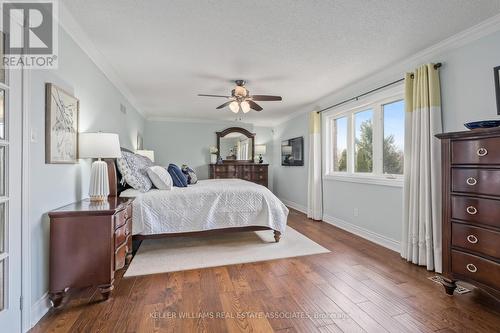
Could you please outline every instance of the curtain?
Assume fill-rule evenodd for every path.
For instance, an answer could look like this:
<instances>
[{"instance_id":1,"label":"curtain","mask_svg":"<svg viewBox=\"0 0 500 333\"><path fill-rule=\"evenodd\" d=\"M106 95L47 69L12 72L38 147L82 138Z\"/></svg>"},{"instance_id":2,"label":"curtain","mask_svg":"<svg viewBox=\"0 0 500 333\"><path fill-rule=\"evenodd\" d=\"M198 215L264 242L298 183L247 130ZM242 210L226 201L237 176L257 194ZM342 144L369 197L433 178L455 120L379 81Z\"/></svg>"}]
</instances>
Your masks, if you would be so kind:
<instances>
[{"instance_id":1,"label":"curtain","mask_svg":"<svg viewBox=\"0 0 500 333\"><path fill-rule=\"evenodd\" d=\"M308 182L308 198L307 217L316 220L322 220L323 216L322 180L321 143L321 115L315 111L310 114L309 123L309 153L308 155L309 159Z\"/></svg>"},{"instance_id":2,"label":"curtain","mask_svg":"<svg viewBox=\"0 0 500 333\"><path fill-rule=\"evenodd\" d=\"M406 110L405 131L404 190L404 213L401 256L414 264L425 266L429 270L442 271L441 240L441 155L440 142L434 135L442 132L442 124L440 86L439 74L432 63L418 67L414 73L407 73L405 79L405 106Z\"/></svg>"}]
</instances>

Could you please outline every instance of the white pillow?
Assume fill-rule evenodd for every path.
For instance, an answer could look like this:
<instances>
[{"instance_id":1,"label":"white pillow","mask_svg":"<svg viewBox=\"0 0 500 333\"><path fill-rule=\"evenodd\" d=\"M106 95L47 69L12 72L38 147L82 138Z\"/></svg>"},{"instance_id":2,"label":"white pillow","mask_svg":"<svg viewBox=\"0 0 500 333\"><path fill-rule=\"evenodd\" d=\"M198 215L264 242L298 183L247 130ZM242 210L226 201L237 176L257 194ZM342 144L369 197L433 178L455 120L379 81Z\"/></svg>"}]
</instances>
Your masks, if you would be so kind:
<instances>
[{"instance_id":1,"label":"white pillow","mask_svg":"<svg viewBox=\"0 0 500 333\"><path fill-rule=\"evenodd\" d=\"M173 185L173 181L171 177L166 168L159 166L152 166L148 168L147 169L147 173L150 179L156 188L160 189L161 190L170 190Z\"/></svg>"}]
</instances>

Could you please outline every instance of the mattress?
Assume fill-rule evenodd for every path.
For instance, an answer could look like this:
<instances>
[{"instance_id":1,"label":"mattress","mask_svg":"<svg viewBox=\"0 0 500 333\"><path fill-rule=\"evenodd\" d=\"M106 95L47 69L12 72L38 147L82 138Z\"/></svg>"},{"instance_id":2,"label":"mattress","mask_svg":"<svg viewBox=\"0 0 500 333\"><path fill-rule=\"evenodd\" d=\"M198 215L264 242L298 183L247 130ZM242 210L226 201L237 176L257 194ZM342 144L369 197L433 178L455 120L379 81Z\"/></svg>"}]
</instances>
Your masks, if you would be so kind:
<instances>
[{"instance_id":1,"label":"mattress","mask_svg":"<svg viewBox=\"0 0 500 333\"><path fill-rule=\"evenodd\" d=\"M212 179L210 180L201 180L196 184L183 188L175 187L168 191L155 189L142 193L136 190L129 189L121 193L121 197L134 197L133 208L133 234L152 235L166 233L178 233L251 226L258 226L267 227L285 233L288 214L288 209L270 190L263 186L240 179Z\"/></svg>"}]
</instances>

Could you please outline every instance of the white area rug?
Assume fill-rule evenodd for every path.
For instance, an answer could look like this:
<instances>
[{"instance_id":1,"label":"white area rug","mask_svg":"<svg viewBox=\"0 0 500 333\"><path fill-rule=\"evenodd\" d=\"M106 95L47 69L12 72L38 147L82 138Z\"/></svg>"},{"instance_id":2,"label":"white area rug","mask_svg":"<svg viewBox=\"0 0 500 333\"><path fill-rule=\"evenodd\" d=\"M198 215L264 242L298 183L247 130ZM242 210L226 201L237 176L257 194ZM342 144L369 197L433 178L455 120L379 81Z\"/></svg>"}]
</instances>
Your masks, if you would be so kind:
<instances>
[{"instance_id":1,"label":"white area rug","mask_svg":"<svg viewBox=\"0 0 500 333\"><path fill-rule=\"evenodd\" d=\"M124 276L128 277L186 270L220 266L269 260L331 252L290 227L287 227L286 233L282 237L279 243L274 242L273 231L242 232L228 233L203 237L179 237L147 240L143 241Z\"/></svg>"}]
</instances>

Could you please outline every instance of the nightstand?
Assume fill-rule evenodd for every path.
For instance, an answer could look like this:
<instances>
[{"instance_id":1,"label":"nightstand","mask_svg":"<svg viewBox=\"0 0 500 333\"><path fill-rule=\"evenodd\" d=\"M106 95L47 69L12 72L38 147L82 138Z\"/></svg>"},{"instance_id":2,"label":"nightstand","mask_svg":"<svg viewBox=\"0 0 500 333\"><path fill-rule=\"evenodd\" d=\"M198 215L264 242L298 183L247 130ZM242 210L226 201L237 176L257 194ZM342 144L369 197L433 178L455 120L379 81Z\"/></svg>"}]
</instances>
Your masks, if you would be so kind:
<instances>
[{"instance_id":1,"label":"nightstand","mask_svg":"<svg viewBox=\"0 0 500 333\"><path fill-rule=\"evenodd\" d=\"M66 206L50 212L50 258L49 295L54 307L60 306L64 296L70 288L80 288L94 286L98 288L104 299L108 298L113 288L114 276L115 272L125 267L130 261L132 257L132 198L109 197L107 201L101 202L92 202L87 199Z\"/></svg>"}]
</instances>

